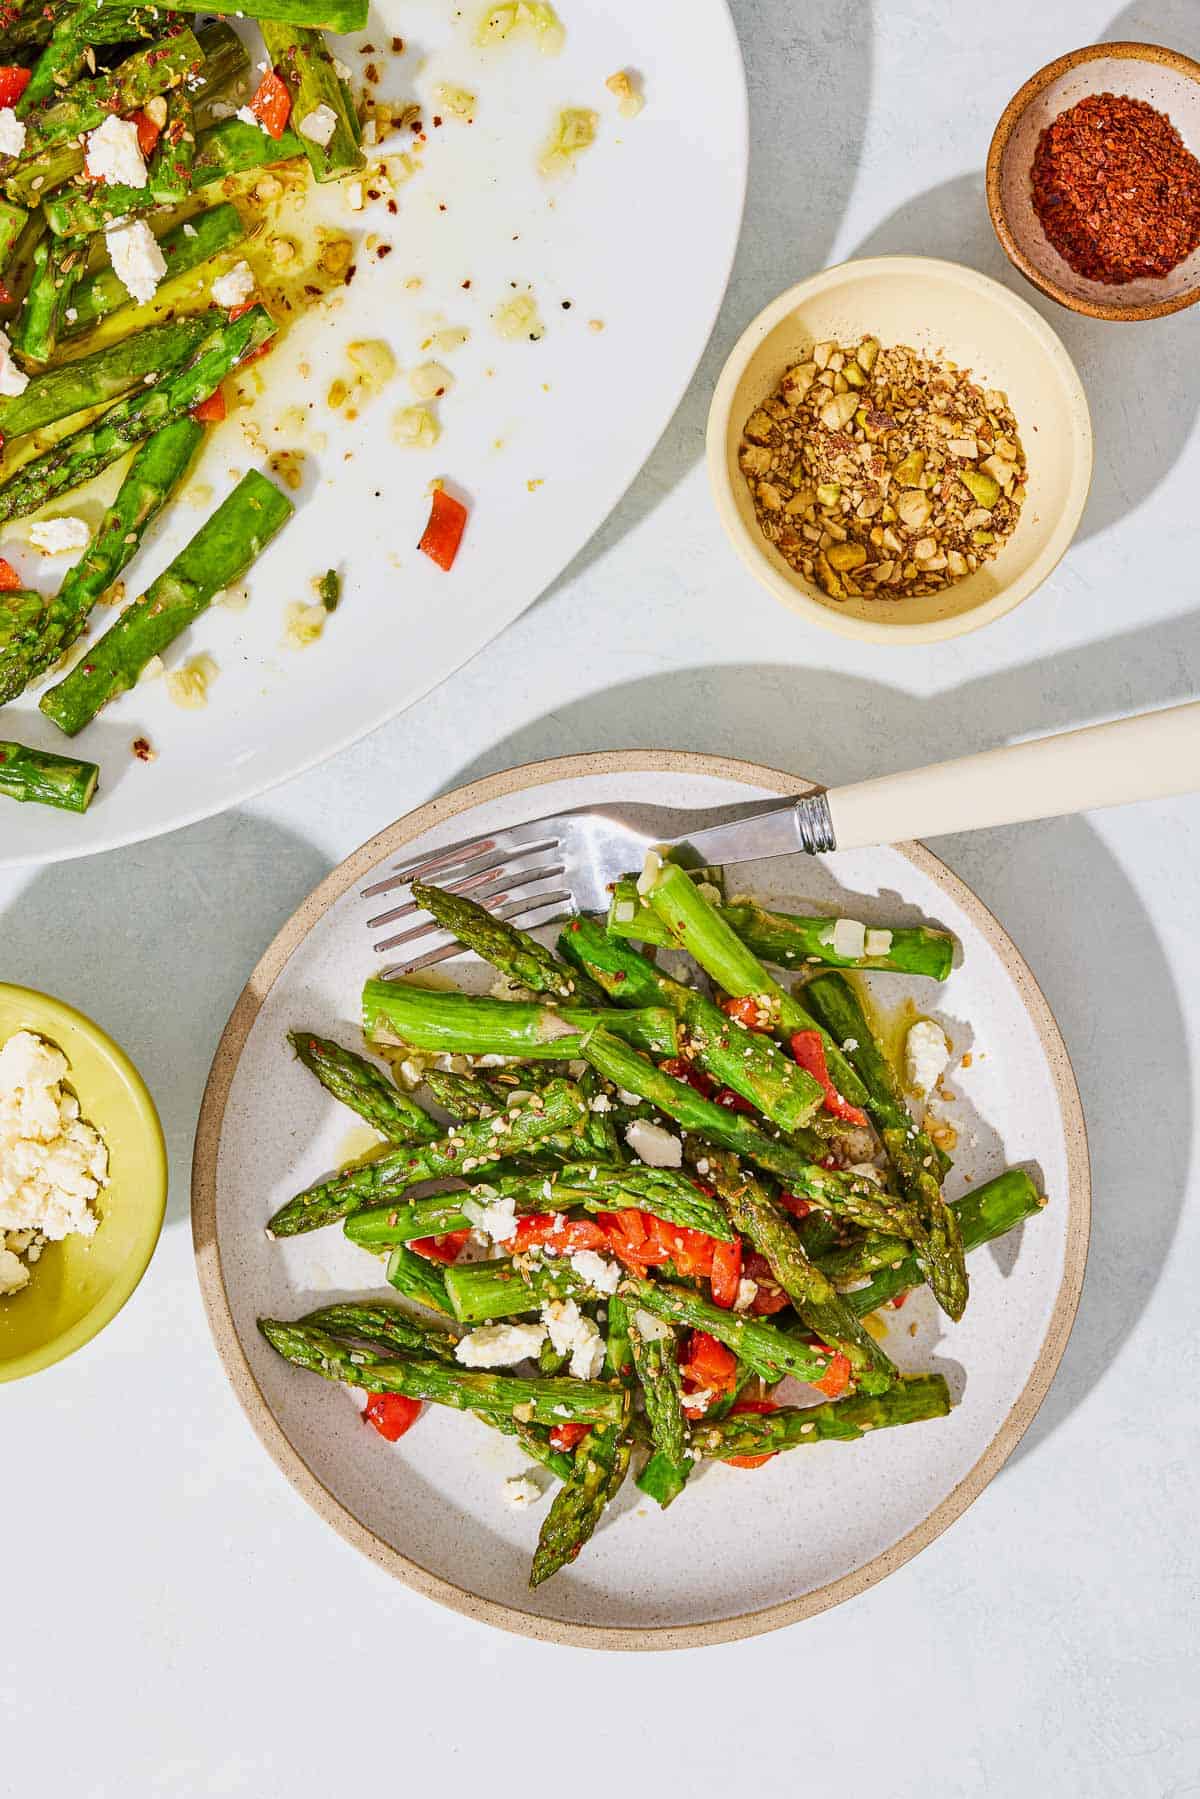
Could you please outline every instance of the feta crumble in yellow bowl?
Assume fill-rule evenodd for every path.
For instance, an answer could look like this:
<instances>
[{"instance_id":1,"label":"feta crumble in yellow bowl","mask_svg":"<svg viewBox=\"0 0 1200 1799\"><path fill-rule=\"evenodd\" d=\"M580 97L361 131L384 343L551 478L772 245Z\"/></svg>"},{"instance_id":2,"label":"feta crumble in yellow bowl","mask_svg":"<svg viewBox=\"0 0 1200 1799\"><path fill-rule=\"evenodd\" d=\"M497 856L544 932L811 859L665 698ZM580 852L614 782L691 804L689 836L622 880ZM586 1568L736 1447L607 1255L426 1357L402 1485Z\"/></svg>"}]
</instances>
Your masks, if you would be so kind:
<instances>
[{"instance_id":1,"label":"feta crumble in yellow bowl","mask_svg":"<svg viewBox=\"0 0 1200 1799\"><path fill-rule=\"evenodd\" d=\"M108 1178L94 1203L97 1227L91 1235L74 1234L46 1245L31 1268L28 1282L0 1299L0 1382L30 1374L61 1360L92 1339L117 1313L139 1283L159 1238L167 1194L167 1159L160 1122L148 1089L124 1052L89 1019L61 1001L33 990L0 983L0 1046L19 1032L29 1032L60 1051L69 1064L63 1085L79 1100L80 1116L95 1128L107 1148Z\"/></svg>"}]
</instances>

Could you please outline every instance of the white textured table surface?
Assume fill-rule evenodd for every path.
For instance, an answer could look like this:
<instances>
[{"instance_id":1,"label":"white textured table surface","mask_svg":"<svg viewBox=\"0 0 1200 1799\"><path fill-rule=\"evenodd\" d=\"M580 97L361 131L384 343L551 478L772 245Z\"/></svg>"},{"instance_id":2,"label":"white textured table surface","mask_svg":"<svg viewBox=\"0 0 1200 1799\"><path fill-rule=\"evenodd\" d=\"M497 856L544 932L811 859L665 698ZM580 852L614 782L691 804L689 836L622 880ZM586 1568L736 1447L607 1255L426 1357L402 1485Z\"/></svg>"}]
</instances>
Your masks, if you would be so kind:
<instances>
[{"instance_id":1,"label":"white textured table surface","mask_svg":"<svg viewBox=\"0 0 1200 1799\"><path fill-rule=\"evenodd\" d=\"M1074 1058L1090 1125L1096 1194L1092 1256L1078 1324L1050 1399L1009 1466L951 1532L880 1588L795 1630L730 1647L646 1660L544 1648L488 1632L420 1600L355 1556L299 1502L251 1435L211 1350L193 1273L187 1213L191 1133L211 1052L245 975L278 925L329 866L391 818L459 779L553 753L624 745L708 748L839 780L1197 695L1200 685L1196 315L1136 327L1092 326L1048 307L1088 385L1097 436L1097 478L1079 539L1051 583L986 634L915 652L859 647L801 626L751 583L718 533L700 465L706 396L720 358L751 314L792 279L859 252L922 251L964 260L1024 289L993 245L979 177L993 120L1016 85L1049 57L1101 36L1158 40L1200 55L1200 18L1187 0L1109 10L1077 0L994 9L736 0L750 77L755 152L743 245L713 347L687 401L621 508L563 579L506 637L411 713L336 761L245 809L157 842L82 863L0 876L0 976L61 993L107 1025L153 1081L174 1161L168 1228L146 1281L104 1337L66 1365L1 1391L0 1792L109 1799L216 1794L288 1799L389 1786L517 1795L559 1776L577 1793L664 1789L974 1795L1049 1793L1121 1799L1199 1793L1197 1583L1194 1271L1200 1251L1194 1114L1200 802L1186 801L935 844L1011 930L1049 994ZM758 1740L767 1713L806 1721Z\"/></svg>"}]
</instances>

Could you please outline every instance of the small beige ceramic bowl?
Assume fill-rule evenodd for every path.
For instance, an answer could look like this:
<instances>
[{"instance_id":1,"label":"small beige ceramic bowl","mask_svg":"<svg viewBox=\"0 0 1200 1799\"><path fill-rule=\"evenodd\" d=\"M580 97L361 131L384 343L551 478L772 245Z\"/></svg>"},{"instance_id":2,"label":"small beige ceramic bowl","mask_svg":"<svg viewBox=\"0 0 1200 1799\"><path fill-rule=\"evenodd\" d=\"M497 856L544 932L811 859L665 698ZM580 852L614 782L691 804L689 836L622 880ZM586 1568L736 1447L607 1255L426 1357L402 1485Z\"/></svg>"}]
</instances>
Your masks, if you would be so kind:
<instances>
[{"instance_id":1,"label":"small beige ceramic bowl","mask_svg":"<svg viewBox=\"0 0 1200 1799\"><path fill-rule=\"evenodd\" d=\"M1055 333L1028 304L1000 284L958 264L918 257L881 257L837 265L789 290L769 305L744 332L727 361L714 392L707 428L708 469L719 516L747 567L776 597L811 621L850 637L888 643L927 643L966 633L1002 617L1036 589L1056 565L1074 536L1086 501L1092 470L1092 434L1086 396L1070 358ZM1027 495L1017 527L994 560L959 582L925 598L891 601L863 596L836 602L791 568L758 527L749 488L737 462L743 426L789 366L804 360L813 344L830 339L852 344L867 335L929 355L942 354L974 372L983 386L1004 390L1016 417L1028 464Z\"/></svg>"},{"instance_id":2,"label":"small beige ceramic bowl","mask_svg":"<svg viewBox=\"0 0 1200 1799\"><path fill-rule=\"evenodd\" d=\"M1170 49L1133 41L1091 45L1060 57L1039 70L1014 96L999 119L989 150L986 178L989 211L1000 243L1013 264L1046 295L1077 312L1102 320L1135 321L1158 317L1191 306L1200 296L1200 247L1163 278L1139 280L1114 287L1078 275L1050 244L1032 207L1030 175L1040 134L1058 115L1089 95L1107 93L1138 98L1167 115L1193 154L1200 154L1200 63Z\"/></svg>"}]
</instances>

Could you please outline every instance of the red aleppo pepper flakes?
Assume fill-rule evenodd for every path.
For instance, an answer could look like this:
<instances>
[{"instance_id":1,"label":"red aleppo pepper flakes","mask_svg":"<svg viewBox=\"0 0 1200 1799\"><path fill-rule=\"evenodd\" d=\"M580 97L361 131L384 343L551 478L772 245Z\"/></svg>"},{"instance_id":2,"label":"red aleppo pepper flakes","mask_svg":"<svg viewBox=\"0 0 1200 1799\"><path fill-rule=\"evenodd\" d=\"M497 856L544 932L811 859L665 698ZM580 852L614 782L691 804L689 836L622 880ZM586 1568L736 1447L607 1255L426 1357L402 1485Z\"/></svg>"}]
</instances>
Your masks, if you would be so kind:
<instances>
[{"instance_id":1,"label":"red aleppo pepper flakes","mask_svg":"<svg viewBox=\"0 0 1200 1799\"><path fill-rule=\"evenodd\" d=\"M1200 163L1187 149L1169 118L1141 100L1104 92L1086 97L1053 119L1039 139L1031 171L1031 201L1049 242L1078 274L1105 285L1121 285L1140 278L1162 278L1200 245Z\"/></svg>"}]
</instances>

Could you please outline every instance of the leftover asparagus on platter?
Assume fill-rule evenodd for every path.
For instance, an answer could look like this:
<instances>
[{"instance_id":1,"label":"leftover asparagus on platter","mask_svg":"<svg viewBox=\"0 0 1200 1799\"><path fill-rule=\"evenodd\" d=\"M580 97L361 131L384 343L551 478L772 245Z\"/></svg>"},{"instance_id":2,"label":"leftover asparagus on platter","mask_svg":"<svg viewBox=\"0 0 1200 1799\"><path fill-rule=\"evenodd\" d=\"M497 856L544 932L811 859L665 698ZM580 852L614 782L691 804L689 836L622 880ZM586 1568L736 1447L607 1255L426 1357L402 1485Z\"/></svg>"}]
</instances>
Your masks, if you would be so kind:
<instances>
[{"instance_id":1,"label":"leftover asparagus on platter","mask_svg":"<svg viewBox=\"0 0 1200 1799\"><path fill-rule=\"evenodd\" d=\"M267 1230L276 1239L339 1223L348 1241L380 1260L395 1295L327 1306L294 1320L259 1319L262 1336L290 1364L365 1393L365 1420L394 1443L430 1403L459 1408L514 1439L535 1466L505 1484L513 1505L533 1505L554 1482L529 1576L534 1587L576 1558L628 1475L663 1508L675 1501L701 1458L753 1470L783 1451L945 1417L952 1397L940 1373L903 1373L888 1353L879 1313L925 1283L951 1321L968 1305L968 1256L1035 1214L1045 1202L1028 1172L1012 1168L951 1203L942 1191L950 1160L922 1106L945 1072L951 1049L935 1020L913 1020L898 1069L881 1042L858 980L896 971L946 979L955 940L932 927L865 928L858 920L773 913L651 853L641 875L616 884L609 920L571 919L551 949L456 893L415 884L414 896L459 942L499 970L498 998L368 978L362 996L364 1039L426 1103L360 1053L298 1027L291 1047L324 1088L378 1131L378 1152L309 1186L275 1211ZM691 958L686 977L667 972L656 959L663 948Z\"/></svg>"}]
</instances>

